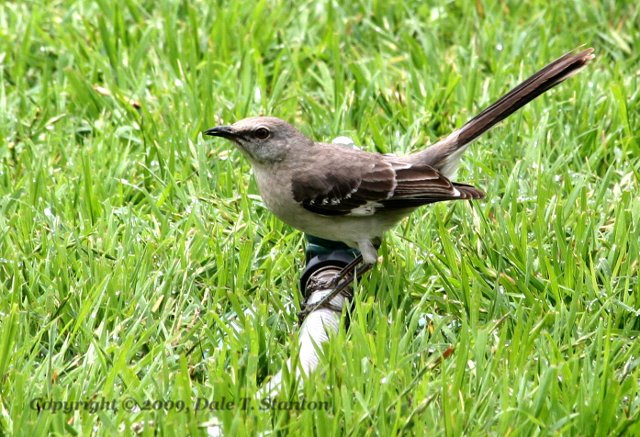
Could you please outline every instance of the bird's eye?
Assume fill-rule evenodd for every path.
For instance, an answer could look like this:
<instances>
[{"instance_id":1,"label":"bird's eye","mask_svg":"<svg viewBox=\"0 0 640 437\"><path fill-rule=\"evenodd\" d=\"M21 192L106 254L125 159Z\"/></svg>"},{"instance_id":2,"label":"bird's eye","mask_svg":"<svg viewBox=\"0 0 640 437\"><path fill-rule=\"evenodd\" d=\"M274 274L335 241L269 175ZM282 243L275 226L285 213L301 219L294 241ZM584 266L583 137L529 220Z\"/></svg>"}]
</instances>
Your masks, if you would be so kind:
<instances>
[{"instance_id":1,"label":"bird's eye","mask_svg":"<svg viewBox=\"0 0 640 437\"><path fill-rule=\"evenodd\" d=\"M270 130L264 127L259 127L259 128L255 130L255 134L256 138L263 140L268 138L270 135Z\"/></svg>"}]
</instances>

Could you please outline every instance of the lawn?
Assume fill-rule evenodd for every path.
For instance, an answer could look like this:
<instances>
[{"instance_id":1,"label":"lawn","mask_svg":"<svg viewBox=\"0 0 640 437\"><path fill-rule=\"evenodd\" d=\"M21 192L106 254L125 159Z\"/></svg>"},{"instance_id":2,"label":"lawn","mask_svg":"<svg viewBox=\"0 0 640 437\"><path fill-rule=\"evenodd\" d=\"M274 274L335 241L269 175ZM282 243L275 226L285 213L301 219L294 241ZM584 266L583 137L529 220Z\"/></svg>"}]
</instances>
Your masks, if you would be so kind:
<instances>
[{"instance_id":1,"label":"lawn","mask_svg":"<svg viewBox=\"0 0 640 437\"><path fill-rule=\"evenodd\" d=\"M215 419L227 435L331 435L640 435L640 183L640 8L631 0L519 1L315 1L267 2L28 0L0 3L0 435L205 435L203 423ZM366 150L402 154L417 150L450 132L538 68L580 45L595 47L597 58L587 69L522 109L471 146L455 179L473 184L488 193L484 201L444 203L420 209L386 236L381 263L358 285L349 324L326 346L320 369L300 385L285 374L285 389L277 400L256 398L257 392L296 352L300 298L297 283L304 264L304 235L279 222L262 204L246 160L225 141L201 137L204 129L252 115L274 115L289 121L318 141L345 134Z\"/></svg>"}]
</instances>

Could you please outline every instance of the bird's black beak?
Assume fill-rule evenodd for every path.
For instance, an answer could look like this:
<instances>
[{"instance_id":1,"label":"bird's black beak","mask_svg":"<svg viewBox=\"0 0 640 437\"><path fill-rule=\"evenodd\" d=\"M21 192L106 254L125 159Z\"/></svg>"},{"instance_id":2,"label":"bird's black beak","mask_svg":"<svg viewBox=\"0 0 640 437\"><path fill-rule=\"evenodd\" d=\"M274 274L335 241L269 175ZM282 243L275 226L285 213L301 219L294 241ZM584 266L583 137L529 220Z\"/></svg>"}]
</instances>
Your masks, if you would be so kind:
<instances>
[{"instance_id":1,"label":"bird's black beak","mask_svg":"<svg viewBox=\"0 0 640 437\"><path fill-rule=\"evenodd\" d=\"M229 139L234 139L237 135L237 134L233 127L229 126L218 126L205 130L203 133L204 135L221 137Z\"/></svg>"}]
</instances>

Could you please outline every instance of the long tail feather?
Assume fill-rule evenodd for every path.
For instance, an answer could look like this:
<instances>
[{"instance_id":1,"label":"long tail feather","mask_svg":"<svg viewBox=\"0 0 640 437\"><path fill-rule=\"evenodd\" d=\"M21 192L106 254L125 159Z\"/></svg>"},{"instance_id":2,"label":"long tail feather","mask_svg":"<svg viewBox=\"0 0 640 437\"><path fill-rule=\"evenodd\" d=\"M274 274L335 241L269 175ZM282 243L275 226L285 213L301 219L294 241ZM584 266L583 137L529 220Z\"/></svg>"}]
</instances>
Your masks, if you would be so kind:
<instances>
[{"instance_id":1,"label":"long tail feather","mask_svg":"<svg viewBox=\"0 0 640 437\"><path fill-rule=\"evenodd\" d=\"M430 165L449 178L454 172L460 158L467 145L498 123L534 99L578 72L594 58L593 49L590 48L577 53L571 52L552 62L517 86L466 123L447 137L423 151L409 157L412 162Z\"/></svg>"}]
</instances>

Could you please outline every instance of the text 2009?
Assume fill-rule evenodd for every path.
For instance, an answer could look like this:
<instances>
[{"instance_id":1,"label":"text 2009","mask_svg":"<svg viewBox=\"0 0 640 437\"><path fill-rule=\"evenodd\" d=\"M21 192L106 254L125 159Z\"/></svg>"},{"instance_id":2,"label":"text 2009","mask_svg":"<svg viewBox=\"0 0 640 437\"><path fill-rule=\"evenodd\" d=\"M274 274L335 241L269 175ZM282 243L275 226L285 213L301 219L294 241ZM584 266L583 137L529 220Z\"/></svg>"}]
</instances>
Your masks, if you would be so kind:
<instances>
[{"instance_id":1,"label":"text 2009","mask_svg":"<svg viewBox=\"0 0 640 437\"><path fill-rule=\"evenodd\" d=\"M173 410L179 412L181 412L189 409L187 403L182 400L146 400L139 402L132 398L127 398L122 401L122 408L126 411L166 411Z\"/></svg>"}]
</instances>

